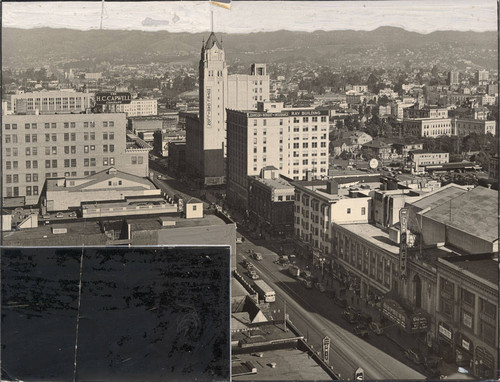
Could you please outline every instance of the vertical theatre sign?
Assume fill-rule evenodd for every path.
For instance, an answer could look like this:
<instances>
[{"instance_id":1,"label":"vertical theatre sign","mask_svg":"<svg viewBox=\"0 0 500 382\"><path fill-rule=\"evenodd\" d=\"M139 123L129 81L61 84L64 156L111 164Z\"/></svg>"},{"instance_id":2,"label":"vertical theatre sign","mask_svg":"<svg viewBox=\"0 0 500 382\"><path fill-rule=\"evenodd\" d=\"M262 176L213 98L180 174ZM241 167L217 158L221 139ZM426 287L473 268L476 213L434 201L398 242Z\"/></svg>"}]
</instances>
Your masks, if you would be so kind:
<instances>
[{"instance_id":1,"label":"vertical theatre sign","mask_svg":"<svg viewBox=\"0 0 500 382\"><path fill-rule=\"evenodd\" d=\"M211 88L207 88L206 93L206 122L207 126L211 127L211 118L212 114L211 105Z\"/></svg>"},{"instance_id":2,"label":"vertical theatre sign","mask_svg":"<svg viewBox=\"0 0 500 382\"><path fill-rule=\"evenodd\" d=\"M406 280L407 276L407 236L408 214L408 209L402 208L399 213L400 227L400 263L399 272L402 279Z\"/></svg>"},{"instance_id":3,"label":"vertical theatre sign","mask_svg":"<svg viewBox=\"0 0 500 382\"><path fill-rule=\"evenodd\" d=\"M323 359L325 362L329 362L329 356L330 338L327 336L325 336L323 340Z\"/></svg>"}]
</instances>

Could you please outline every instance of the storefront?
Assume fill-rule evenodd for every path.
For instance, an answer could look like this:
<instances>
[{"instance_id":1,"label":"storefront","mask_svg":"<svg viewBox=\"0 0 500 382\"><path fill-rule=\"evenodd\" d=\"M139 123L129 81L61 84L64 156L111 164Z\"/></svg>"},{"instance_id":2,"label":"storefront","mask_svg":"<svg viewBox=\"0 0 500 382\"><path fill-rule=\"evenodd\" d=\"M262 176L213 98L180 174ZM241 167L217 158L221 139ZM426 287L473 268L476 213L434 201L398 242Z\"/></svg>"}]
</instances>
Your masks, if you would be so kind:
<instances>
[{"instance_id":1,"label":"storefront","mask_svg":"<svg viewBox=\"0 0 500 382\"><path fill-rule=\"evenodd\" d=\"M429 326L429 315L425 312L421 310L412 310L408 307L403 306L402 302L395 298L390 298L386 296L382 302L382 318L388 322L386 331L386 335L399 343L404 344L408 347L417 347L422 351L427 352L426 337Z\"/></svg>"},{"instance_id":2,"label":"storefront","mask_svg":"<svg viewBox=\"0 0 500 382\"><path fill-rule=\"evenodd\" d=\"M472 341L466 336L460 332L456 332L455 339L455 361L458 366L463 367L468 370L472 370L473 356L474 347Z\"/></svg>"},{"instance_id":3,"label":"storefront","mask_svg":"<svg viewBox=\"0 0 500 382\"><path fill-rule=\"evenodd\" d=\"M438 324L438 349L439 353L443 358L446 362L453 363L455 359L454 355L453 336L453 330L449 325L444 322L440 321Z\"/></svg>"},{"instance_id":4,"label":"storefront","mask_svg":"<svg viewBox=\"0 0 500 382\"><path fill-rule=\"evenodd\" d=\"M486 349L484 347L478 346L476 348L476 358L474 364L474 369L475 367L474 373L477 378L482 379L493 379L497 378L494 368L495 363L493 355Z\"/></svg>"}]
</instances>

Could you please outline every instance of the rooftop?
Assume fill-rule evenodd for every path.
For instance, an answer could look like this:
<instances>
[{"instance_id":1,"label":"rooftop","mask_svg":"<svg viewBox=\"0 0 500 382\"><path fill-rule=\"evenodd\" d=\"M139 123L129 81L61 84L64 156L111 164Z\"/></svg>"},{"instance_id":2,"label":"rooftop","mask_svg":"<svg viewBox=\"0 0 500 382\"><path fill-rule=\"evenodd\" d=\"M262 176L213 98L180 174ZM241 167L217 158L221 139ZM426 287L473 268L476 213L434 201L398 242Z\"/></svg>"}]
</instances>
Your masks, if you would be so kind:
<instances>
[{"instance_id":1,"label":"rooftop","mask_svg":"<svg viewBox=\"0 0 500 382\"><path fill-rule=\"evenodd\" d=\"M438 206L424 214L424 216L470 234L491 242L498 240L499 236L498 229L498 191L479 186L470 191L449 199L449 201Z\"/></svg>"},{"instance_id":2,"label":"rooftop","mask_svg":"<svg viewBox=\"0 0 500 382\"><path fill-rule=\"evenodd\" d=\"M304 380L331 380L331 377L303 351L296 348L290 348L286 349L280 349L265 351L263 359L250 354L240 354L233 356L233 360L232 365L239 364L247 362L251 362L257 370L256 374L237 376L233 376L232 380L236 381L243 380L275 381L280 380L289 380L293 381ZM270 363L276 363L276 368L270 368Z\"/></svg>"},{"instance_id":3,"label":"rooftop","mask_svg":"<svg viewBox=\"0 0 500 382\"><path fill-rule=\"evenodd\" d=\"M491 257L485 258L474 259L474 257L478 257L481 255L471 255L473 256L455 257L449 257L442 259L451 263L462 270L467 271L475 275L492 283L497 287L499 282L498 265L499 267L498 260Z\"/></svg>"},{"instance_id":4,"label":"rooftop","mask_svg":"<svg viewBox=\"0 0 500 382\"><path fill-rule=\"evenodd\" d=\"M381 229L371 224L365 223L360 224L341 224L340 226L345 229L352 233L356 234L369 242L385 250L396 255L399 255L399 246L393 243L390 239L388 233Z\"/></svg>"},{"instance_id":5,"label":"rooftop","mask_svg":"<svg viewBox=\"0 0 500 382\"><path fill-rule=\"evenodd\" d=\"M407 203L423 210L427 208L432 209L444 203L445 203L451 199L463 194L463 193L467 192L465 189L453 184L450 184L426 195L417 201L411 201Z\"/></svg>"},{"instance_id":6,"label":"rooftop","mask_svg":"<svg viewBox=\"0 0 500 382\"><path fill-rule=\"evenodd\" d=\"M271 188L276 189L294 189L293 185L292 185L288 182L282 178L278 178L274 179L270 178L268 179L257 177L253 178L258 182Z\"/></svg>"}]
</instances>

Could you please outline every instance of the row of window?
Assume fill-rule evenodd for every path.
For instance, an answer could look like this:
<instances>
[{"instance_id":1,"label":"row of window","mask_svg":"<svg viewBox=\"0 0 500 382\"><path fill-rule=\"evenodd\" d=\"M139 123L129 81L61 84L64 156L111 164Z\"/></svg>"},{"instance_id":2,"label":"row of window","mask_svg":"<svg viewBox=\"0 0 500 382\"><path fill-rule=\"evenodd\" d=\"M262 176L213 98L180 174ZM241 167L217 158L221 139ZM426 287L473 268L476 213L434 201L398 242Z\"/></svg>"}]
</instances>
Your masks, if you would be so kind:
<instances>
[{"instance_id":1,"label":"row of window","mask_svg":"<svg viewBox=\"0 0 500 382\"><path fill-rule=\"evenodd\" d=\"M7 174L6 177L6 182L7 184L14 183L19 183L19 175L17 174ZM34 173L32 174L25 174L25 178L27 183L34 182L38 182L39 179L38 174L39 173Z\"/></svg>"},{"instance_id":2,"label":"row of window","mask_svg":"<svg viewBox=\"0 0 500 382\"><path fill-rule=\"evenodd\" d=\"M301 123L300 118L294 116L293 123ZM327 117L322 115L320 121L323 122L327 122ZM303 121L301 122L308 123L309 121L309 117L303 117ZM258 126L258 121L257 119L253 119L253 126ZM311 117L313 123L314 122L318 122L318 117ZM267 125L267 121L266 119L262 119L262 125L265 126ZM279 125L283 125L283 119L280 119ZM304 128L308 128L305 125ZM295 128L293 129L297 128L299 127L293 127Z\"/></svg>"},{"instance_id":3,"label":"row of window","mask_svg":"<svg viewBox=\"0 0 500 382\"><path fill-rule=\"evenodd\" d=\"M63 126L66 129L72 128L76 128L76 122L45 122L43 124L45 129L51 129L49 128L55 129L59 126ZM96 121L86 121L82 123L84 128L96 128ZM18 126L16 122L12 124L4 124L4 130L17 130ZM38 128L38 123L25 123L24 125L26 130L30 129L34 130ZM115 121L102 121L102 127L106 128L107 127L115 127Z\"/></svg>"},{"instance_id":4,"label":"row of window","mask_svg":"<svg viewBox=\"0 0 500 382\"><path fill-rule=\"evenodd\" d=\"M19 187L15 186L16 187L6 187L6 196L9 197L14 197L19 196ZM26 196L37 195L39 194L39 187L37 186L26 186Z\"/></svg>"}]
</instances>

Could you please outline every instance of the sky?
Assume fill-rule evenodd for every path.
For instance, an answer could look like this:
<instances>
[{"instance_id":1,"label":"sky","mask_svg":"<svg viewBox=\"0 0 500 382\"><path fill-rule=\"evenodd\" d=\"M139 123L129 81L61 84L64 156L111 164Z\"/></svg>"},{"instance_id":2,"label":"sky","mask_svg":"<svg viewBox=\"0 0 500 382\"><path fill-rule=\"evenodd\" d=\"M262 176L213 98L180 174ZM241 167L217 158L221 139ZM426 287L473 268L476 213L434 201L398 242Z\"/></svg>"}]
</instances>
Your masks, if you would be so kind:
<instances>
[{"instance_id":1,"label":"sky","mask_svg":"<svg viewBox=\"0 0 500 382\"><path fill-rule=\"evenodd\" d=\"M373 30L381 26L393 26L420 33L428 33L438 30L483 31L497 31L497 0L425 0L413 1L398 1L232 1L231 11L212 5L207 1L119 2L104 2L103 29L184 32L198 33L210 31L211 25L210 10L214 10L214 31L226 33L246 33L282 30L308 31L321 30ZM2 7L2 27L31 28L39 27L66 28L83 30L100 29L102 2L53 2L44 1L27 3L15 2L3 2Z\"/></svg>"}]
</instances>

